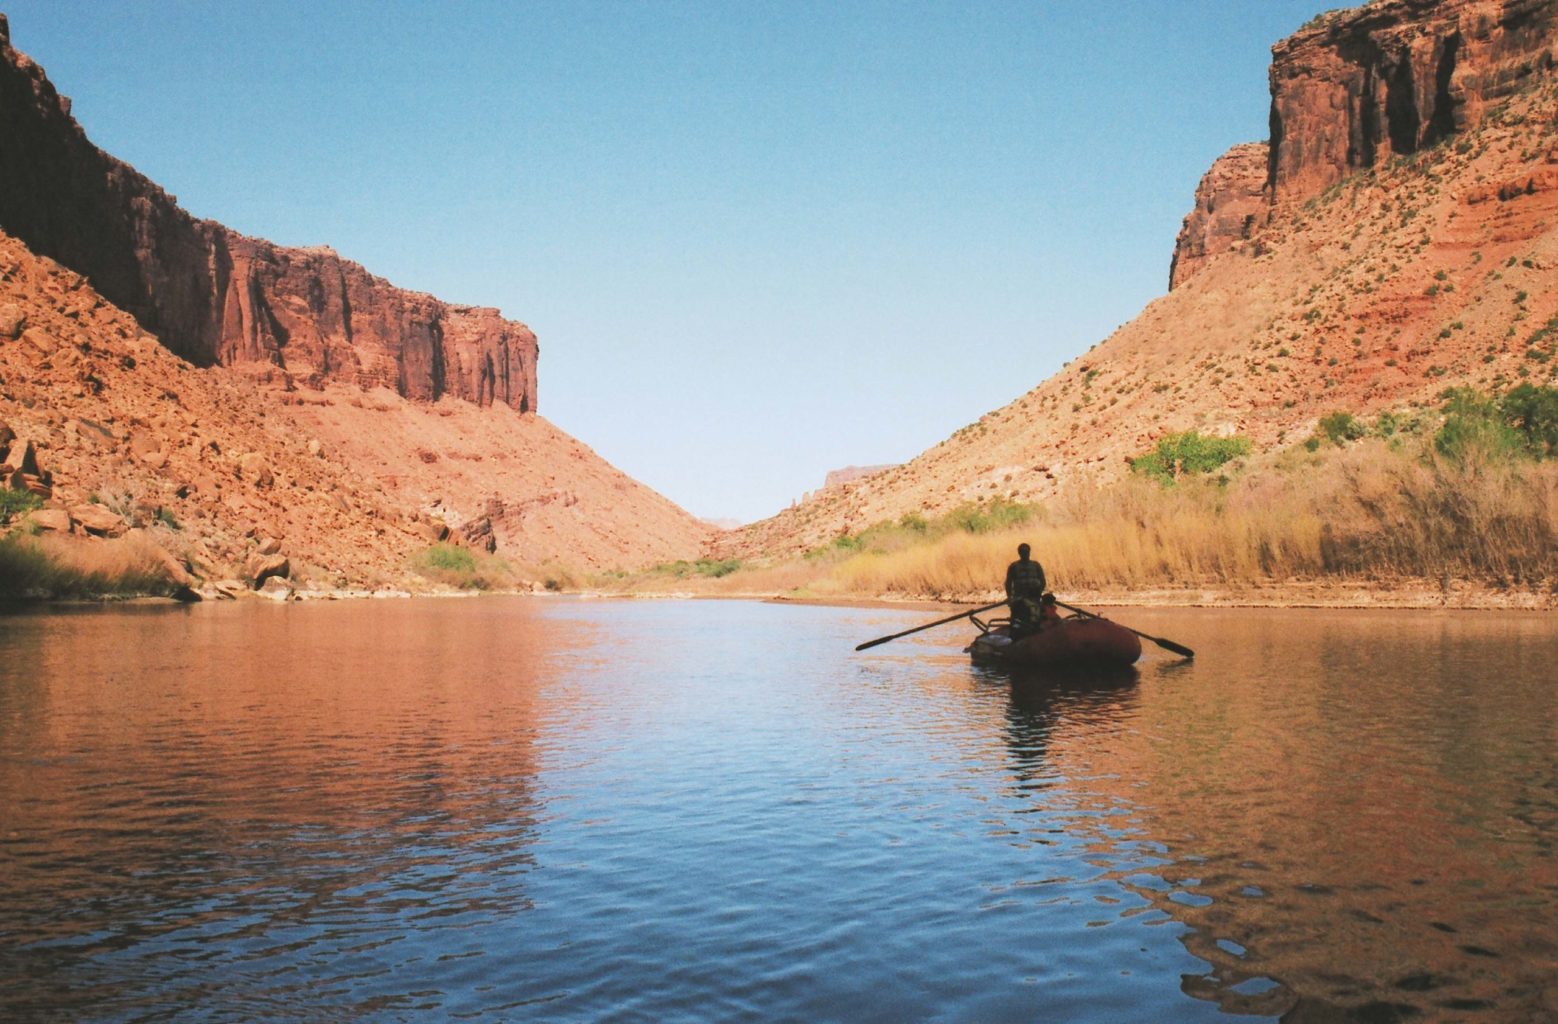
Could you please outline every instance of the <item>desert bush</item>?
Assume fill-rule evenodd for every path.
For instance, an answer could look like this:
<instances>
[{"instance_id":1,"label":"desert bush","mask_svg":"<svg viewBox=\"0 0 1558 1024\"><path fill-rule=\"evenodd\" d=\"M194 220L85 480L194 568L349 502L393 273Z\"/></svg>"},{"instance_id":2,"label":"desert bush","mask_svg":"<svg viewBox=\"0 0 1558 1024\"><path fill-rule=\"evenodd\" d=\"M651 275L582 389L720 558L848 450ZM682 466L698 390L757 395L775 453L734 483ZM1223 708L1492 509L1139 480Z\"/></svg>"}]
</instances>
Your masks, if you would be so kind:
<instances>
[{"instance_id":1,"label":"desert bush","mask_svg":"<svg viewBox=\"0 0 1558 1024\"><path fill-rule=\"evenodd\" d=\"M1525 459L1453 458L1440 451L1434 439L1402 433L1391 439L1363 438L1345 448L1325 448L1317 456L1281 459L1223 484L1209 477L1186 477L1170 489L1136 475L1110 485L1072 489L1055 502L1046 520L999 532L946 534L897 551L858 551L831 568L831 579L845 592L976 600L995 593L1019 540L1030 541L1056 590L1111 590L1208 585L1256 585L1332 576L1373 579L1458 577L1527 583L1558 578L1558 460L1537 464Z\"/></svg>"},{"instance_id":2,"label":"desert bush","mask_svg":"<svg viewBox=\"0 0 1558 1024\"><path fill-rule=\"evenodd\" d=\"M1434 446L1439 454L1457 463L1479 460L1506 461L1525 449L1525 442L1520 432L1509 425L1495 400L1469 387L1448 389L1445 393L1444 420L1434 439Z\"/></svg>"},{"instance_id":3,"label":"desert bush","mask_svg":"<svg viewBox=\"0 0 1558 1024\"><path fill-rule=\"evenodd\" d=\"M513 572L506 562L490 555L479 554L459 545L443 542L431 546L418 554L413 560L412 567L419 575L438 583L469 590L488 590L512 584L514 580Z\"/></svg>"},{"instance_id":4,"label":"desert bush","mask_svg":"<svg viewBox=\"0 0 1558 1024\"><path fill-rule=\"evenodd\" d=\"M1363 438L1368 432L1364 424L1350 413L1345 411L1335 411L1321 418L1318 424L1318 431L1334 445L1340 447L1351 441Z\"/></svg>"},{"instance_id":5,"label":"desert bush","mask_svg":"<svg viewBox=\"0 0 1558 1024\"><path fill-rule=\"evenodd\" d=\"M1546 458L1558 453L1558 388L1536 386L1529 383L1524 383L1509 391L1499 402L1499 410L1507 424L1523 435L1525 447L1528 453L1538 458Z\"/></svg>"},{"instance_id":6,"label":"desert bush","mask_svg":"<svg viewBox=\"0 0 1558 1024\"><path fill-rule=\"evenodd\" d=\"M1006 529L1026 523L1033 516L1033 511L1028 505L998 497L982 503L963 503L944 516L938 525L942 532L986 533Z\"/></svg>"},{"instance_id":7,"label":"desert bush","mask_svg":"<svg viewBox=\"0 0 1558 1024\"><path fill-rule=\"evenodd\" d=\"M1132 471L1171 485L1182 476L1203 474L1219 468L1231 460L1248 454L1252 448L1249 440L1241 437L1209 437L1193 430L1164 436L1151 451L1130 461Z\"/></svg>"},{"instance_id":8,"label":"desert bush","mask_svg":"<svg viewBox=\"0 0 1558 1024\"><path fill-rule=\"evenodd\" d=\"M7 488L0 488L0 522L4 522L14 517L23 515L42 506L42 499L28 491L20 491Z\"/></svg>"}]
</instances>

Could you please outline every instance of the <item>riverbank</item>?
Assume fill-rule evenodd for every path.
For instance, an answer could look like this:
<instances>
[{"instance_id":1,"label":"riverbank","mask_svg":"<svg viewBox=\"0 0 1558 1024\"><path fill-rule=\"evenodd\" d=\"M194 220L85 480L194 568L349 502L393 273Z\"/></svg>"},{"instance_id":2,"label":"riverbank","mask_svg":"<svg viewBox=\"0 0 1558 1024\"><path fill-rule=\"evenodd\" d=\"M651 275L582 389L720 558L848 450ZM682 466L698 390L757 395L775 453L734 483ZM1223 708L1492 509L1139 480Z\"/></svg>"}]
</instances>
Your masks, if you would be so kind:
<instances>
[{"instance_id":1,"label":"riverbank","mask_svg":"<svg viewBox=\"0 0 1558 1024\"><path fill-rule=\"evenodd\" d=\"M1057 596L1066 603L1095 607L1444 609L1490 611L1558 611L1558 589L1501 588L1477 581L1409 579L1374 581L1335 579L1278 581L1237 587L1212 585L1133 590L1057 589ZM675 600L728 599L842 607L882 607L936 610L989 604L1003 599L998 588L950 596L883 594L856 594L807 587L786 591L746 587L737 579L728 581L684 581L682 587L583 588L569 593L600 599L656 599Z\"/></svg>"}]
</instances>

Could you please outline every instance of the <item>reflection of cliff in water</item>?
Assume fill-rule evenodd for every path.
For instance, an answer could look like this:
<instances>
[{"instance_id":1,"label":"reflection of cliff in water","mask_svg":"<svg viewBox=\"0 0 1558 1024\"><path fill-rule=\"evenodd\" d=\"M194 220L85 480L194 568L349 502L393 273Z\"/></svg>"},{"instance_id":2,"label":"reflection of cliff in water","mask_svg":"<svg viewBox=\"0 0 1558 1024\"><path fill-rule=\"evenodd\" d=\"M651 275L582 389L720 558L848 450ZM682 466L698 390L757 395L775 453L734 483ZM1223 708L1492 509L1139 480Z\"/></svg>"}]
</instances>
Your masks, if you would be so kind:
<instances>
[{"instance_id":1,"label":"reflection of cliff in water","mask_svg":"<svg viewBox=\"0 0 1558 1024\"><path fill-rule=\"evenodd\" d=\"M1520 618L1455 617L1429 624L1412 614L1231 614L1220 616L1217 648L1199 664L1173 673L1148 667L1140 689L1085 695L1014 688L1006 729L1016 779L1065 779L1075 791L1066 798L1097 813L1072 817L1067 832L1086 838L1103 875L1189 929L1181 940L1209 969L1183 978L1183 991L1235 1013L1281 1016L1285 1021L1385 1021L1495 1009L1535 1020L1550 1009L1558 941L1551 918L1558 881L1552 853L1558 834L1557 720L1548 682L1554 651L1550 631L1523 631ZM1091 712L1090 728L1061 726Z\"/></svg>"},{"instance_id":2,"label":"reflection of cliff in water","mask_svg":"<svg viewBox=\"0 0 1558 1024\"><path fill-rule=\"evenodd\" d=\"M555 727L540 696L547 671L537 652L558 644L510 603L501 614L439 616L409 602L352 602L330 607L159 610L165 643L155 649L125 641L146 631L123 612L11 620L0 638L0 665L30 667L0 688L0 788L6 795L4 868L0 872L0 927L14 968L88 997L94 985L114 985L122 972L157 973L165 986L201 971L179 951L210 957L213 943L257 971L278 951L283 961L319 940L338 948L347 929L364 950L390 940L408 917L457 926L522 911L538 806L532 783L545 730ZM0 996L0 1006L25 1017L30 1010Z\"/></svg>"}]
</instances>

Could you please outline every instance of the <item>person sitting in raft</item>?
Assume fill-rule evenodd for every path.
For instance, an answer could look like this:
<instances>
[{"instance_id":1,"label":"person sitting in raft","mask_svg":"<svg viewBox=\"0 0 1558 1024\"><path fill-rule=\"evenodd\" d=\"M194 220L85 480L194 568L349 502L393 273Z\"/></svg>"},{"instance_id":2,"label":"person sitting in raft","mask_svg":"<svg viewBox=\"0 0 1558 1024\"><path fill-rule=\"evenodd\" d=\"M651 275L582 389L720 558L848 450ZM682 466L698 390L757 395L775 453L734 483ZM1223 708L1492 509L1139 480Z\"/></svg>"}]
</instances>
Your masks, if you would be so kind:
<instances>
[{"instance_id":1,"label":"person sitting in raft","mask_svg":"<svg viewBox=\"0 0 1558 1024\"><path fill-rule=\"evenodd\" d=\"M1042 565L1030 558L1031 546L1022 542L1018 547L1019 559L1010 564L1006 573L1005 588L1009 606L1011 622L1010 633L1014 640L1030 634L1038 629L1043 616L1042 599L1046 590L1046 578Z\"/></svg>"}]
</instances>

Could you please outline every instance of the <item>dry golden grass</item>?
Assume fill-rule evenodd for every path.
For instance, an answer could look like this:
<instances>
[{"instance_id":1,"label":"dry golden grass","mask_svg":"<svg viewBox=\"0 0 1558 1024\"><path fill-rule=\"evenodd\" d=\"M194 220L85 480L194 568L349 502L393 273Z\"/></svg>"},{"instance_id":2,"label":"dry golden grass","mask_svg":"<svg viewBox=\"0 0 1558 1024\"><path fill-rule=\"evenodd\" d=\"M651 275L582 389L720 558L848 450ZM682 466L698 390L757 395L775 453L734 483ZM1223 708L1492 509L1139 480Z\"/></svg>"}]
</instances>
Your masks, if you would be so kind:
<instances>
[{"instance_id":1,"label":"dry golden grass","mask_svg":"<svg viewBox=\"0 0 1558 1024\"><path fill-rule=\"evenodd\" d=\"M1558 579L1558 463L1488 460L1454 464L1423 445L1401 450L1375 439L1315 454L1290 453L1273 465L1230 482L1194 481L1167 488L1138 479L1067 495L1037 521L1000 532L950 535L906 550L859 553L834 565L828 575L846 593L979 600L998 585L1019 541L1027 540L1045 565L1052 586L1069 590L1119 590L1207 585L1237 586L1329 577L1378 580L1451 577L1527 586Z\"/></svg>"},{"instance_id":2,"label":"dry golden grass","mask_svg":"<svg viewBox=\"0 0 1558 1024\"><path fill-rule=\"evenodd\" d=\"M175 589L158 547L149 540L133 535L113 540L84 541L49 535L30 537L18 532L0 539L0 599L120 597L169 594Z\"/></svg>"}]
</instances>

